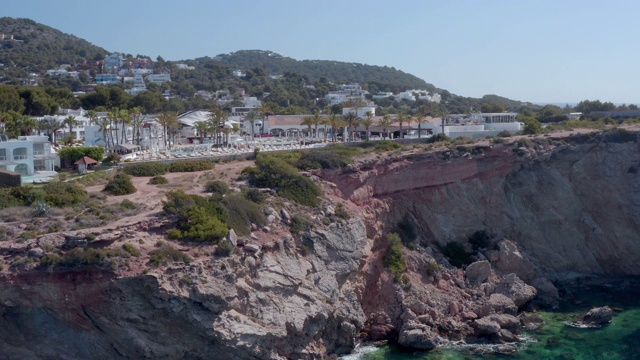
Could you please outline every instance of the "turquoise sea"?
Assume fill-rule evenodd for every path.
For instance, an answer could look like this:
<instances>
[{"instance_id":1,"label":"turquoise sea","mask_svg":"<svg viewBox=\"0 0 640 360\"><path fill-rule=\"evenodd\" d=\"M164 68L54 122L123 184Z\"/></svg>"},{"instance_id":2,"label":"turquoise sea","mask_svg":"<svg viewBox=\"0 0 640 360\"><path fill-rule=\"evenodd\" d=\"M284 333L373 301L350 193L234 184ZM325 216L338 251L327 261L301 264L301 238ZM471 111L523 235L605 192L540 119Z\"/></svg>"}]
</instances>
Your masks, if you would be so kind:
<instances>
[{"instance_id":1,"label":"turquoise sea","mask_svg":"<svg viewBox=\"0 0 640 360\"><path fill-rule=\"evenodd\" d=\"M545 326L537 330L524 332L529 341L521 345L519 351L511 354L486 353L480 355L477 348L438 349L430 352L403 352L399 349L391 346L375 349L365 348L365 354L353 355L346 359L373 360L420 360L503 359L526 360L559 359L563 360L640 359L640 292L636 289L623 288L619 285L593 287L577 287L569 290L569 299L563 302L557 311L539 311L534 314L545 319ZM580 329L571 327L564 324L577 319L592 307L608 305L615 309L614 317L610 325L597 329Z\"/></svg>"}]
</instances>

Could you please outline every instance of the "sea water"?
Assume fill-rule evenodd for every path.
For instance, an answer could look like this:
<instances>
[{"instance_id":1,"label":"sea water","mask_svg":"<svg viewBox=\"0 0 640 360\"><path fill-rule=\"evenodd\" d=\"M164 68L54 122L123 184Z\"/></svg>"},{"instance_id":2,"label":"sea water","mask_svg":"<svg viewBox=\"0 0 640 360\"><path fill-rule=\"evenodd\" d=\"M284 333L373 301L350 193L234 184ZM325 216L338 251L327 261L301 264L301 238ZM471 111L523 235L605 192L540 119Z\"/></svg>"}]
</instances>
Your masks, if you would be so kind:
<instances>
[{"instance_id":1,"label":"sea water","mask_svg":"<svg viewBox=\"0 0 640 360\"><path fill-rule=\"evenodd\" d=\"M489 359L540 360L544 359L577 360L604 360L640 359L640 291L629 289L622 289L616 286L592 287L575 288L571 290L571 299L561 304L560 308L554 311L539 311L533 314L545 319L545 325L540 329L523 332L527 340L519 346L517 351L509 354L501 353L487 353L488 348L476 347L457 347L433 350L428 352L404 352L392 345L377 349L367 348L363 349L360 354L354 354L348 359L369 360L416 360L432 359L436 360ZM566 325L578 319L593 307L606 305L614 307L614 317L610 324L598 329L582 329Z\"/></svg>"}]
</instances>

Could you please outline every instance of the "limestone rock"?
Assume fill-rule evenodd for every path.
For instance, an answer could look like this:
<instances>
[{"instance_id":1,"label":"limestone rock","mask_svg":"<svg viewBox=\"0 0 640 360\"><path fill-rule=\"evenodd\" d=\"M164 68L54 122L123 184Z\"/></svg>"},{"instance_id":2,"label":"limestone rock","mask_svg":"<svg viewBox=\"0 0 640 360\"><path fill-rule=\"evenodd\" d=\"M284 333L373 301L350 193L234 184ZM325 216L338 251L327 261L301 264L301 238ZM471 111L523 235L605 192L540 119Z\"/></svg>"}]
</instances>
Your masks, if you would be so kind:
<instances>
[{"instance_id":1,"label":"limestone rock","mask_svg":"<svg viewBox=\"0 0 640 360\"><path fill-rule=\"evenodd\" d=\"M580 321L587 325L600 326L605 325L611 322L613 315L613 310L607 306L601 307L593 308L582 317Z\"/></svg>"},{"instance_id":2,"label":"limestone rock","mask_svg":"<svg viewBox=\"0 0 640 360\"><path fill-rule=\"evenodd\" d=\"M485 317L480 319L474 320L473 324L474 330L475 328L478 335L489 335L498 334L501 328L498 323L490 319Z\"/></svg>"},{"instance_id":3,"label":"limestone rock","mask_svg":"<svg viewBox=\"0 0 640 360\"><path fill-rule=\"evenodd\" d=\"M438 342L438 338L436 334L431 331L427 329L413 329L409 330L403 330L400 334L398 340L399 344L405 347L422 350L430 350L436 347Z\"/></svg>"},{"instance_id":4,"label":"limestone rock","mask_svg":"<svg viewBox=\"0 0 640 360\"><path fill-rule=\"evenodd\" d=\"M490 278L491 274L491 264L486 260L484 261L478 261L468 265L465 271L465 275L471 285L477 286L485 282Z\"/></svg>"},{"instance_id":5,"label":"limestone rock","mask_svg":"<svg viewBox=\"0 0 640 360\"><path fill-rule=\"evenodd\" d=\"M526 284L513 273L504 276L501 282L496 286L495 292L505 295L511 299L519 309L520 308L533 299L534 299L537 293L535 288Z\"/></svg>"},{"instance_id":6,"label":"limestone rock","mask_svg":"<svg viewBox=\"0 0 640 360\"><path fill-rule=\"evenodd\" d=\"M483 315L487 315L487 313L503 313L507 314L516 315L518 309L516 305L513 300L504 295L499 293L496 293L491 295L487 304L488 308L488 311L483 311Z\"/></svg>"},{"instance_id":7,"label":"limestone rock","mask_svg":"<svg viewBox=\"0 0 640 360\"><path fill-rule=\"evenodd\" d=\"M234 247L237 246L238 246L238 237L233 229L230 229L228 233L227 238Z\"/></svg>"},{"instance_id":8,"label":"limestone rock","mask_svg":"<svg viewBox=\"0 0 640 360\"><path fill-rule=\"evenodd\" d=\"M244 248L246 252L254 253L254 254L259 252L260 250L260 246L253 244L245 244Z\"/></svg>"}]
</instances>

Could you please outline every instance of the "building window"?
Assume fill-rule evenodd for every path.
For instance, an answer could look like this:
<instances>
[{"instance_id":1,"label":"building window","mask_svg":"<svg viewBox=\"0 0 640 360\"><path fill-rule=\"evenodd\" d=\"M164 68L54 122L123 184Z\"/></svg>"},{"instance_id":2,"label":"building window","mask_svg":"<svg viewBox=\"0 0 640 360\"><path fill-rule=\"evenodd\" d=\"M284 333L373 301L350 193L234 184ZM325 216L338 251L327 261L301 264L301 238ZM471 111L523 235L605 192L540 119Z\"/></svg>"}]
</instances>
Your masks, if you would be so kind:
<instances>
[{"instance_id":1,"label":"building window","mask_svg":"<svg viewBox=\"0 0 640 360\"><path fill-rule=\"evenodd\" d=\"M13 150L13 159L16 160L27 160L27 149L25 148L17 148Z\"/></svg>"},{"instance_id":2,"label":"building window","mask_svg":"<svg viewBox=\"0 0 640 360\"><path fill-rule=\"evenodd\" d=\"M45 161L43 160L34 160L34 170L37 171L43 171L47 170L45 165Z\"/></svg>"}]
</instances>

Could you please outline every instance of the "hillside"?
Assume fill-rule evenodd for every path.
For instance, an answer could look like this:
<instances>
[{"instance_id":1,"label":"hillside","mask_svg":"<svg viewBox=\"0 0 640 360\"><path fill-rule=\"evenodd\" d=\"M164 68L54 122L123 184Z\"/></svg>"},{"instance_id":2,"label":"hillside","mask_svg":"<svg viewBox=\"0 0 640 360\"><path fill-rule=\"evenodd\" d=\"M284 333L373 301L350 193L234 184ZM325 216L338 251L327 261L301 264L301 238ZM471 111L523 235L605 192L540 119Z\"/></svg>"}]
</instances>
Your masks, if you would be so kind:
<instances>
[{"instance_id":1,"label":"hillside","mask_svg":"<svg viewBox=\"0 0 640 360\"><path fill-rule=\"evenodd\" d=\"M18 19L3 17L0 21L0 33L7 35L13 35L13 40L7 39L2 40L0 48L0 63L4 64L3 75L7 77L18 76L24 76L28 71L42 74L48 69L56 68L62 64L69 64L77 68L82 68L86 66L86 62L92 62L103 59L107 51L82 39L28 19Z\"/></svg>"},{"instance_id":2,"label":"hillside","mask_svg":"<svg viewBox=\"0 0 640 360\"><path fill-rule=\"evenodd\" d=\"M408 89L423 89L433 91L436 87L415 76L387 66L375 66L356 63L322 60L297 60L270 51L252 50L244 50L228 54L219 55L215 58L224 64L236 69L246 70L261 67L275 75L281 75L287 72L294 73L307 77L312 81L324 78L330 81L340 83L363 83L374 84L382 90L395 91L400 91Z\"/></svg>"},{"instance_id":3,"label":"hillside","mask_svg":"<svg viewBox=\"0 0 640 360\"><path fill-rule=\"evenodd\" d=\"M264 98L281 114L304 114L325 109L328 105L324 98L327 93L337 89L336 85L344 83L358 83L371 93L386 92L396 93L411 89L422 89L442 94L442 103L438 106L421 101L399 103L387 98L375 100L382 113L396 113L400 107L407 113L415 113L418 107L423 105L451 113L465 113L473 109L479 110L483 104L491 104L493 108L517 111L530 104L512 100L495 95L488 95L479 99L463 97L438 88L415 76L391 67L323 60L297 60L271 51L255 50L242 50L228 54L185 60L179 62L159 60L154 66L171 72L171 83L148 87L159 98L162 90L171 90L178 96L171 108L181 111L209 107L213 105L193 95L199 90L212 91L243 88L248 95ZM28 19L17 19L5 17L0 19L0 33L4 35L0 43L0 82L15 85L43 85L43 87L62 88L78 91L82 85L94 82L92 76L100 71L100 62L108 52L82 39ZM81 73L78 79L46 76L46 70L57 68L63 64L69 64L71 70L89 70ZM191 70L178 69L176 63L185 63L195 68ZM233 70L241 70L247 75L239 77L233 75ZM163 105L148 111L157 111L168 106ZM36 74L43 78L38 79L30 74ZM125 88L132 85L122 84ZM228 106L241 104L236 102ZM126 103L119 107L128 107ZM149 93L140 96L148 97Z\"/></svg>"}]
</instances>

